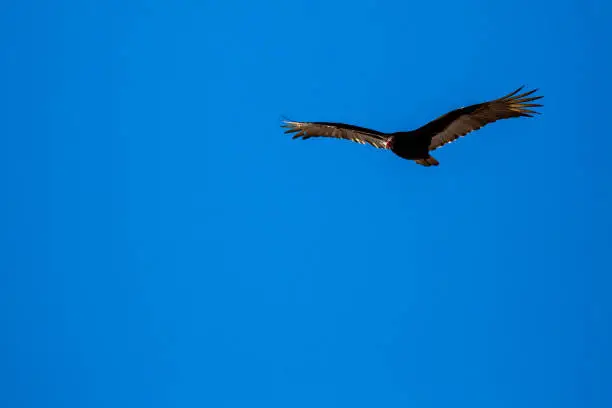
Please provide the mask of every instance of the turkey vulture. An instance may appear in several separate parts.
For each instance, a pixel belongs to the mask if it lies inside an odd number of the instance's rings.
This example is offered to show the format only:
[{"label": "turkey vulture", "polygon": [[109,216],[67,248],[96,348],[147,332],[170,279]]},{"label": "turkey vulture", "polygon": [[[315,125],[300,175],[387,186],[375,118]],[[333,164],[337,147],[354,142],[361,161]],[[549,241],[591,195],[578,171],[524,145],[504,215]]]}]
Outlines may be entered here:
[{"label": "turkey vulture", "polygon": [[497,99],[453,110],[415,130],[401,132],[385,133],[374,130],[347,124],[331,122],[300,122],[285,120],[281,127],[288,128],[285,133],[297,132],[292,138],[330,137],[349,140],[362,144],[369,144],[377,148],[390,150],[397,155],[405,159],[412,160],[423,166],[436,166],[440,163],[431,156],[430,152],[467,134],[497,120],[522,117],[529,117],[540,113],[530,109],[543,105],[530,103],[543,97],[541,96],[531,96],[537,89],[522,93],[523,86],[511,93]]}]

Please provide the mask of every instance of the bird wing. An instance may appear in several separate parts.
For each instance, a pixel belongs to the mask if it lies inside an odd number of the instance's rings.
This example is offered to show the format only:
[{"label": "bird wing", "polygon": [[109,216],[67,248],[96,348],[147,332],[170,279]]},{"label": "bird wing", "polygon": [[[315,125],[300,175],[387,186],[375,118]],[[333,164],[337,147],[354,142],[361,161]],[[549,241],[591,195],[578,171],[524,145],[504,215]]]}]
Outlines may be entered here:
[{"label": "bird wing", "polygon": [[370,129],[360,127],[341,123],[325,122],[300,122],[285,120],[281,127],[288,128],[284,133],[289,133],[298,132],[291,138],[295,139],[298,138],[307,139],[313,137],[324,137],[344,139],[363,144],[369,144],[377,148],[387,148],[387,143],[390,139],[390,135]]},{"label": "bird wing", "polygon": [[543,105],[531,103],[543,96],[531,96],[537,89],[520,94],[519,93],[523,88],[522,86],[513,92],[500,98],[482,103],[469,106],[454,110],[430,122],[416,131],[422,134],[430,134],[432,137],[429,147],[430,152],[488,124],[499,120],[520,117],[531,117],[539,112],[529,109]]}]

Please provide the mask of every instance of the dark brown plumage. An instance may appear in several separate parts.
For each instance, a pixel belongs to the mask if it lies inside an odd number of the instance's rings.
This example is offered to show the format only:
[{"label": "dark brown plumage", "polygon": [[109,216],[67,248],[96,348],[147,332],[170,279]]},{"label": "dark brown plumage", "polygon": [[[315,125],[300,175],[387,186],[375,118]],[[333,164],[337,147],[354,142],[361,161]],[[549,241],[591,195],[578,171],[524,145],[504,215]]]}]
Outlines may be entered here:
[{"label": "dark brown plumage", "polygon": [[282,126],[288,128],[284,133],[295,133],[292,139],[299,138],[306,139],[314,137],[326,137],[344,139],[363,144],[369,144],[377,148],[390,150],[399,156],[425,166],[438,165],[438,161],[430,155],[430,152],[488,124],[503,119],[523,117],[530,117],[539,113],[531,109],[543,105],[531,103],[543,96],[530,96],[538,90],[521,93],[522,87],[513,92],[500,98],[485,102],[453,110],[445,114],[417,129],[405,132],[385,133],[374,130],[341,123],[329,122],[299,122],[286,120]]}]

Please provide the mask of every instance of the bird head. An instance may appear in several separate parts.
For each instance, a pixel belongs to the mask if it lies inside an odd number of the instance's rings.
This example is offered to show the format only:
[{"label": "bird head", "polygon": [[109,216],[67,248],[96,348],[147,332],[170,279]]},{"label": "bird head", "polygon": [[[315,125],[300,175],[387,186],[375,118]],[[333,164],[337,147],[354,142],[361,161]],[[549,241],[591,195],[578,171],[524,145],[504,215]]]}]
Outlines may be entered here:
[{"label": "bird head", "polygon": [[385,148],[388,149],[392,149],[393,147],[395,137],[393,136],[392,136],[386,141],[385,146]]}]

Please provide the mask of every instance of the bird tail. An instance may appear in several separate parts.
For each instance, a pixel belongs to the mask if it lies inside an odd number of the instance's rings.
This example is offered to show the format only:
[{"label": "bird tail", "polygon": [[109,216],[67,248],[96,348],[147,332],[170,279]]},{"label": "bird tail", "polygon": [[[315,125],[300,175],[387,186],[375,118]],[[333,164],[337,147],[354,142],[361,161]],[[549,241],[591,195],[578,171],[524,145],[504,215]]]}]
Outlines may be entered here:
[{"label": "bird tail", "polygon": [[428,158],[416,160],[416,163],[427,167],[432,166],[437,166],[440,164],[439,163],[433,156],[429,156]]}]

